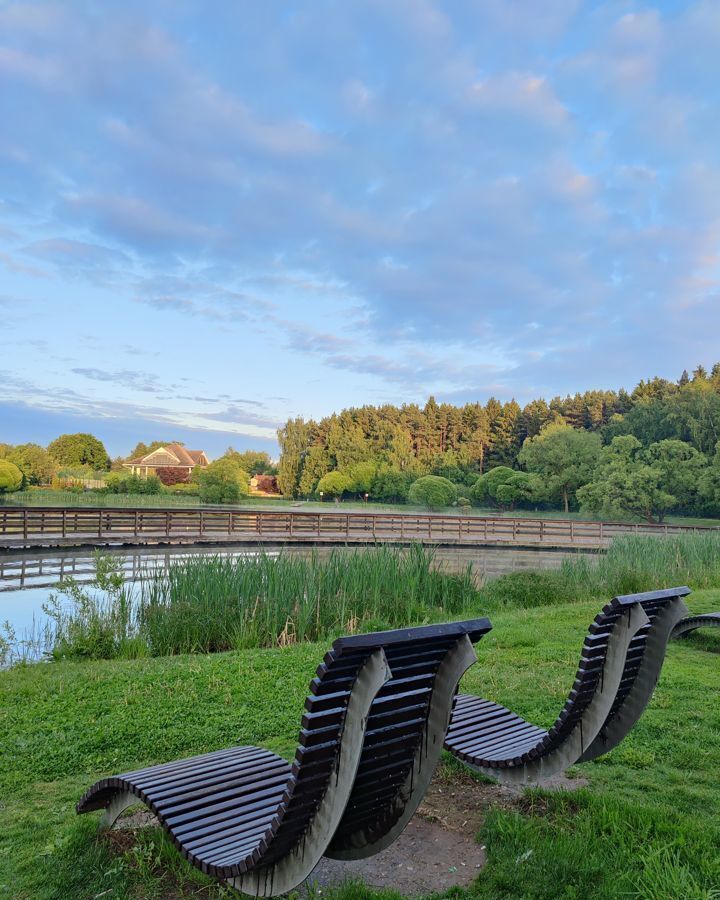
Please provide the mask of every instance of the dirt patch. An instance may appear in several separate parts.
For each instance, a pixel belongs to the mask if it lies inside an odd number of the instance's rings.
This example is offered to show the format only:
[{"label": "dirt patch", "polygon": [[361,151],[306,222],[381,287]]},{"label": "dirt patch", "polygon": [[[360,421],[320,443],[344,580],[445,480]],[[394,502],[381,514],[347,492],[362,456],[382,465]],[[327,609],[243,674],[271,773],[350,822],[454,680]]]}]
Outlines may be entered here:
[{"label": "dirt patch", "polygon": [[[469,773],[441,767],[435,776],[418,811],[398,840],[383,852],[363,860],[345,862],[323,858],[304,884],[304,891],[338,885],[348,880],[361,880],[369,886],[392,888],[408,898],[444,891],[454,886],[467,886],[475,879],[486,861],[485,847],[475,840],[490,809],[501,808],[530,812],[523,786],[499,785],[478,780]],[[142,807],[122,816],[106,838],[116,853],[125,853],[134,846],[136,829],[157,824],[156,816]],[[585,779],[561,775],[543,782],[542,787],[548,790],[575,790],[588,784]],[[535,799],[531,812],[543,814]],[[180,896],[169,892],[163,900]]]},{"label": "dirt patch", "polygon": [[470,836],[416,816],[410,822],[399,838],[386,850],[364,860],[345,862],[323,858],[305,883],[304,888],[321,888],[338,885],[345,881],[361,879],[368,886],[378,888],[392,888],[407,897],[423,896],[435,891],[444,891],[454,886],[466,886],[472,882],[486,861],[485,850]]}]

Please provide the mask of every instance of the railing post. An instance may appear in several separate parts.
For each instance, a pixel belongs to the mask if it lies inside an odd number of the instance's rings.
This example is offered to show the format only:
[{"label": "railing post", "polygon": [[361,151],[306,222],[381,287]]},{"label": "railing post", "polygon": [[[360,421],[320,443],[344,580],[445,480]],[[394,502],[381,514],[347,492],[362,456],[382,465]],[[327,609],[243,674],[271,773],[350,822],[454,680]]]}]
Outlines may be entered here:
[{"label": "railing post", "polygon": [[289,534],[292,538],[293,534],[293,521],[294,517],[292,513],[289,513]]},{"label": "railing post", "polygon": [[604,539],[604,528],[603,526],[604,524],[601,520],[600,524],[599,529],[600,542],[602,543]]},{"label": "railing post", "polygon": [[23,509],[23,531],[24,541],[27,542],[28,534],[28,509]]},{"label": "railing post", "polygon": [[199,530],[200,536],[203,536],[204,532],[204,510],[200,510],[199,523]]},{"label": "railing post", "polygon": [[263,512],[258,512],[256,516],[256,530],[261,538],[263,534]]},{"label": "railing post", "polygon": [[102,538],[102,510],[98,510],[98,538]]},{"label": "railing post", "polygon": [[165,518],[166,536],[169,537],[171,532],[171,515],[169,510],[166,510],[165,514]]},{"label": "railing post", "polygon": [[346,515],[346,543],[349,539],[349,529],[350,515],[348,512]]},{"label": "railing post", "polygon": [[570,519],[570,538],[571,542],[574,542],[574,521]]},{"label": "railing post", "polygon": [[62,537],[65,538],[66,536],[66,509],[63,508],[62,513]]}]

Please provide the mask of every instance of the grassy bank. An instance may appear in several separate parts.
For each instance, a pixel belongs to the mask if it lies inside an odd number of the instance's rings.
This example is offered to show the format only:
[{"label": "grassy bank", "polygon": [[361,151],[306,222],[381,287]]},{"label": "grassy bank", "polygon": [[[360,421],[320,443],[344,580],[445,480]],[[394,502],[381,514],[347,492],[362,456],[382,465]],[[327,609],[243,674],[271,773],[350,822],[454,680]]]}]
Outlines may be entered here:
[{"label": "grassy bank", "polygon": [[[72,806],[87,785],[102,775],[240,743],[261,744],[287,756],[293,751],[306,686],[327,645],[321,642],[274,649],[152,659],[72,662],[20,667],[0,674],[0,897],[34,900],[90,898],[176,898],[228,896],[182,861],[156,827],[142,828],[133,839],[97,840],[95,816],[76,818]],[[710,634],[672,644],[655,696],[640,723],[627,740],[604,759],[576,767],[589,786],[570,795],[533,793],[510,809],[499,791],[478,837],[488,848],[490,862],[469,891],[452,894],[469,898],[648,898],[652,900],[710,900],[720,889],[720,792],[716,784],[720,761],[720,639]],[[478,646],[479,661],[465,678],[464,689],[502,702],[542,725],[550,725],[571,685],[581,641],[599,602],[586,601],[540,608],[498,608],[492,615],[494,629]],[[694,611],[720,608],[720,591],[704,591],[689,598]],[[345,900],[375,895],[355,887],[342,895]]]},{"label": "grassy bank", "polygon": [[99,582],[109,593],[105,595],[71,582],[65,588],[65,602],[54,603],[52,625],[41,641],[58,658],[86,657],[99,658],[150,656],[280,646],[305,641],[328,640],[342,633],[377,630],[436,621],[459,616],[467,609],[481,609],[486,615],[507,607],[527,608],[600,599],[662,587],[688,584],[693,588],[720,587],[720,534],[693,534],[661,539],[631,536],[616,539],[607,553],[565,559],[559,571],[515,572],[476,588],[470,567],[459,575],[437,571],[431,551],[417,544],[404,551],[386,546],[333,550],[325,556],[265,555],[237,558],[197,557],[173,564],[167,573],[156,573],[136,587],[123,587],[121,578],[113,579],[111,557],[100,557]]}]

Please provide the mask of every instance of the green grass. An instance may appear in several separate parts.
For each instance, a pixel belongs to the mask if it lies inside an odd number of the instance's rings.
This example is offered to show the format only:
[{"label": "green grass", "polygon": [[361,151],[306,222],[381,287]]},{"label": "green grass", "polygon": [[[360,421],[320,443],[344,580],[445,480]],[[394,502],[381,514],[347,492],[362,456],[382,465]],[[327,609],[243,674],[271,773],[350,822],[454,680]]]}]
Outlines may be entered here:
[{"label": "green grass", "polygon": [[[135,843],[110,843],[95,836],[95,816],[76,818],[72,805],[91,782],[104,775],[238,743],[260,744],[289,757],[293,750],[306,686],[327,645],[302,643],[287,648],[132,660],[91,661],[22,666],[0,673],[0,897],[34,900],[89,898],[218,897],[227,895],[186,865],[157,828],[142,829]],[[630,737],[605,758],[575,768],[590,784],[574,794],[531,792],[519,809],[490,808],[480,839],[488,846],[489,863],[470,889],[452,896],[562,900],[632,897],[653,900],[710,900],[720,889],[720,704],[720,639],[709,633],[672,644],[654,699]],[[478,646],[479,663],[467,674],[462,688],[504,703],[545,727],[554,719],[572,682],[582,638],[600,602],[586,601],[540,608],[499,608],[492,613],[494,629]],[[720,590],[697,591],[688,601],[695,612],[720,608]],[[322,895],[344,900],[381,895],[356,885]],[[483,614],[486,610],[478,604],[463,614]]]}]

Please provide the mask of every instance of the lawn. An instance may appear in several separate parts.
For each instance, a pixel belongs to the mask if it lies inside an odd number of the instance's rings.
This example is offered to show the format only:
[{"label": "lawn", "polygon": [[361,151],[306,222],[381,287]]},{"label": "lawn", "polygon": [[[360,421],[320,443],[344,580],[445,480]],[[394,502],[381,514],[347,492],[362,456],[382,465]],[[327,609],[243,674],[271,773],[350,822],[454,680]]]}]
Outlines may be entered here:
[{"label": "lawn", "polygon": [[[289,757],[292,752],[307,684],[325,646],[304,644],[277,650],[249,650],[211,655],[62,663],[18,667],[0,674],[0,897],[29,898],[221,897],[225,892],[189,868],[155,827],[141,830],[136,841],[97,840],[95,816],[76,818],[72,806],[86,787],[102,775],[240,743],[260,744]],[[464,896],[483,898],[703,898],[720,897],[720,791],[717,780],[720,763],[720,640],[712,633],[672,644],[652,705],[628,739],[605,758],[575,768],[590,784],[573,794],[530,792],[518,809],[489,808],[480,838],[488,846],[489,864]],[[465,678],[464,689],[503,702],[539,724],[550,725],[572,681],[582,637],[599,604],[585,601],[565,606],[501,610],[492,615],[494,630],[478,647],[479,662]],[[707,611],[720,607],[720,590],[697,591],[690,599],[692,610]],[[344,897],[376,896],[357,886],[345,891]],[[459,764],[443,763],[452,777]]]}]

